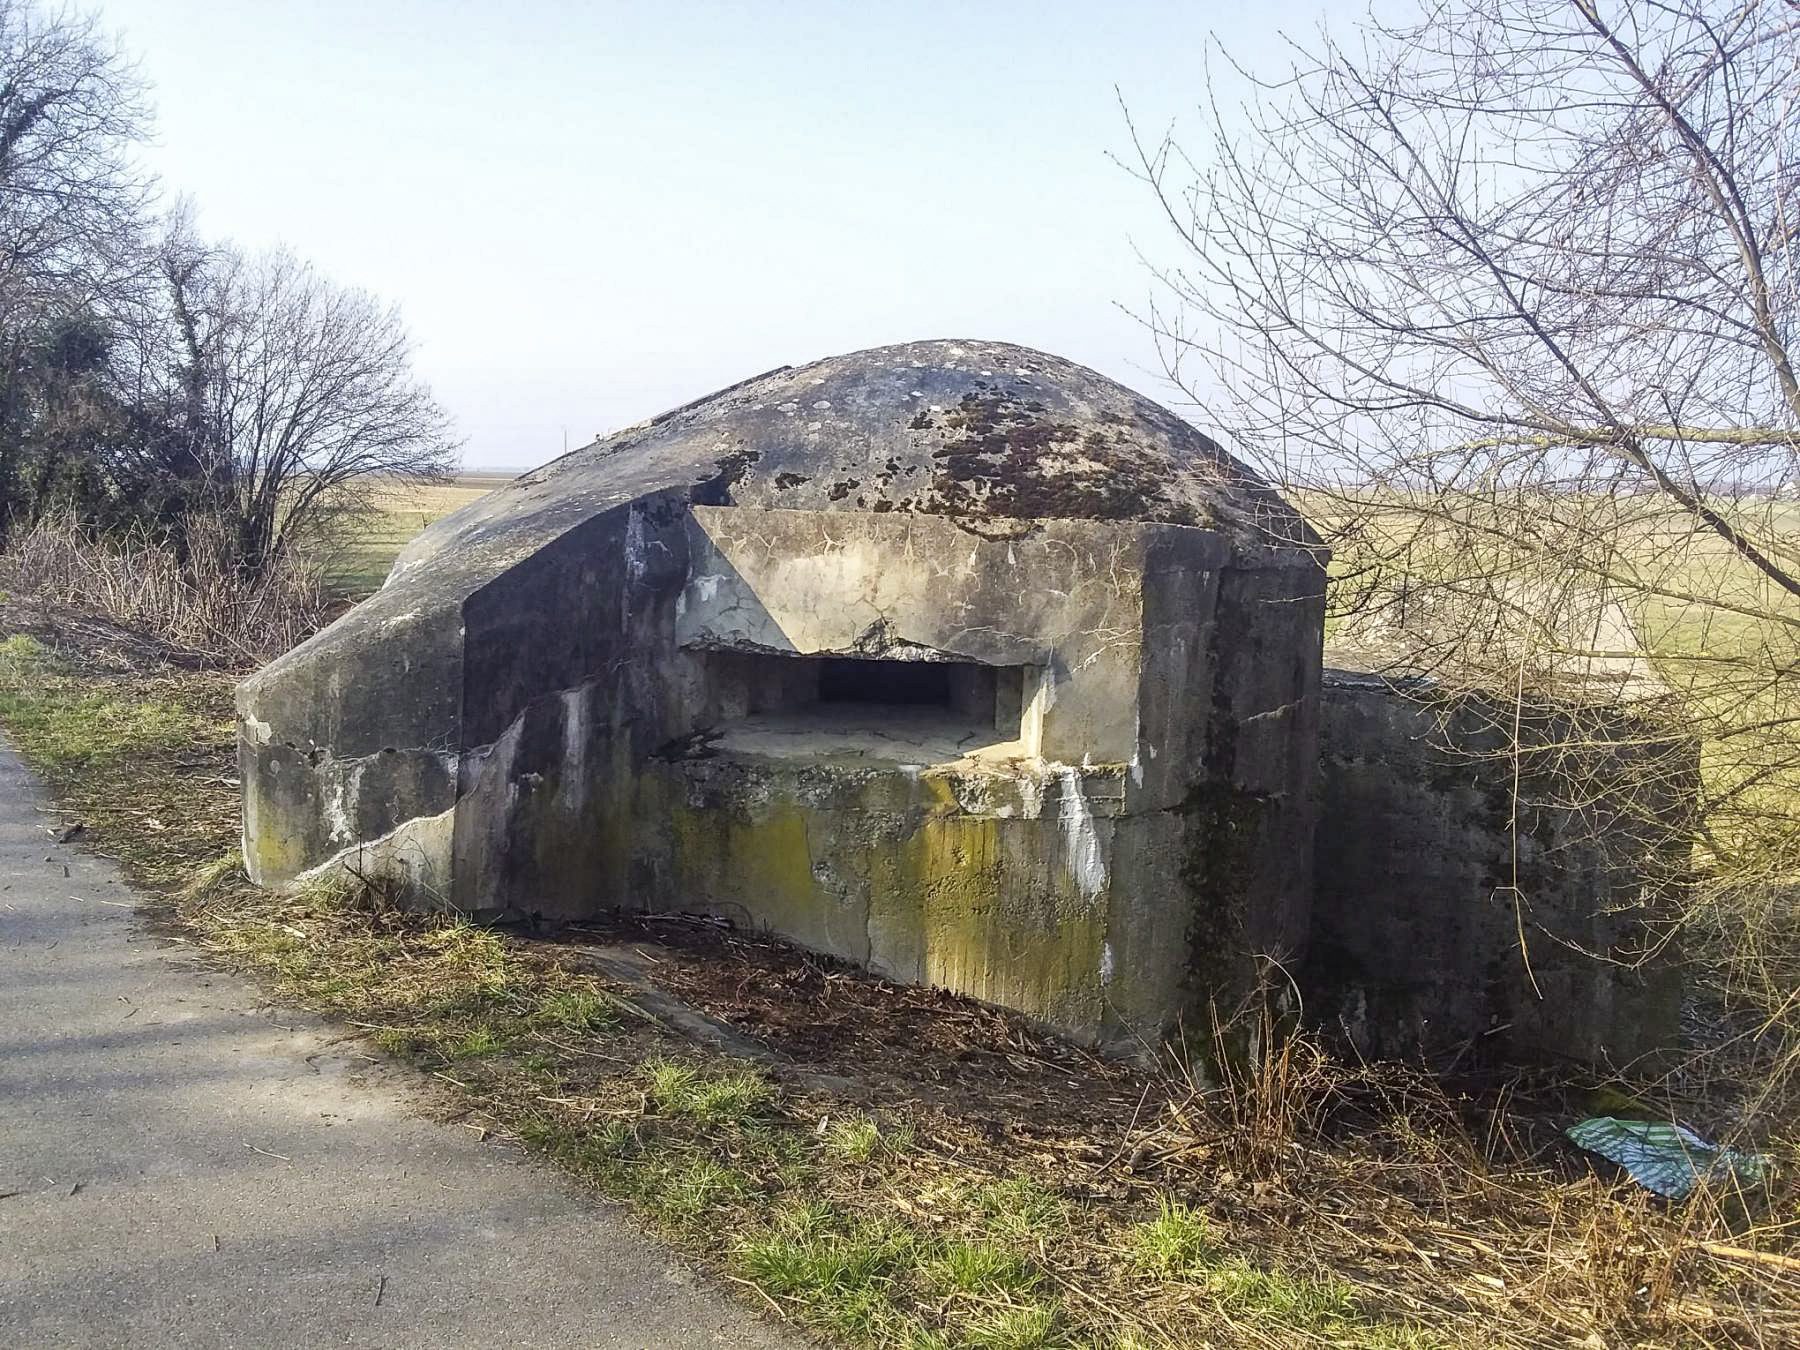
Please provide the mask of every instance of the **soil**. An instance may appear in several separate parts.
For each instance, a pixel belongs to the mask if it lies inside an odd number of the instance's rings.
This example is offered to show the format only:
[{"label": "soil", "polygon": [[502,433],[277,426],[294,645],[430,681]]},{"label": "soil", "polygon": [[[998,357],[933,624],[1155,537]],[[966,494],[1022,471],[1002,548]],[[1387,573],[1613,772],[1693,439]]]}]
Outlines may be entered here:
[{"label": "soil", "polygon": [[1122,1139],[1144,1097],[1148,1077],[1139,1066],[1104,1058],[1036,1030],[1019,1017],[939,990],[894,984],[852,967],[774,940],[685,916],[618,916],[599,922],[570,925],[535,939],[554,955],[581,965],[583,947],[624,947],[651,970],[657,986],[769,1052],[772,1071],[797,1080],[842,1079],[869,1105],[926,1105],[982,1135],[1058,1143],[1078,1137]]},{"label": "soil", "polygon": [[147,632],[97,615],[0,594],[0,637],[17,635],[35,638],[90,673],[115,676],[151,674],[207,669],[210,663],[205,657]]}]

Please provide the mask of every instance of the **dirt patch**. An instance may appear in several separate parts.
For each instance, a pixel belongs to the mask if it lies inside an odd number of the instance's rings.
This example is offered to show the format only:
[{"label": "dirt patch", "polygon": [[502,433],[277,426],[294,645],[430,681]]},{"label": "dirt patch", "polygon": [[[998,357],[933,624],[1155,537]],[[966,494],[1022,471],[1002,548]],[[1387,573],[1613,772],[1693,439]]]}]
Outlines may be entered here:
[{"label": "dirt patch", "polygon": [[40,603],[24,597],[0,597],[0,636],[28,636],[56,649],[66,660],[96,675],[152,675],[178,671],[198,671],[213,668],[207,657],[144,631],[99,615],[60,605]]},{"label": "dirt patch", "polygon": [[653,967],[655,983],[770,1051],[777,1064],[845,1080],[857,1097],[871,1105],[928,1103],[952,1113],[983,1133],[1018,1136],[1121,1133],[1128,1127],[1146,1081],[1141,1072],[1042,1033],[1014,1015],[939,990],[894,984],[845,964],[775,941],[684,916],[624,916],[571,926],[540,940],[578,962],[589,938],[627,946]]}]

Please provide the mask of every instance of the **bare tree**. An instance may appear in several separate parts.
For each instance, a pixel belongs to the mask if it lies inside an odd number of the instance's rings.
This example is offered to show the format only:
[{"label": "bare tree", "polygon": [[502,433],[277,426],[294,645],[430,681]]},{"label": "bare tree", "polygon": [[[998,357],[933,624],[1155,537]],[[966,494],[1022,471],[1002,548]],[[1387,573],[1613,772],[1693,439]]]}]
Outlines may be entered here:
[{"label": "bare tree", "polygon": [[84,330],[105,344],[110,322],[140,297],[146,259],[139,242],[154,183],[131,157],[148,121],[143,85],[131,63],[99,31],[93,18],[13,0],[0,0],[0,530],[27,494],[21,474],[31,449],[32,421],[46,403],[68,405],[67,392],[52,388],[68,370],[68,334]]},{"label": "bare tree", "polygon": [[243,564],[254,572],[278,559],[300,533],[316,528],[327,514],[346,508],[376,480],[436,481],[449,472],[457,448],[448,419],[412,370],[412,343],[397,311],[363,291],[336,285],[284,250],[247,258],[230,248],[204,248],[179,224],[160,255],[168,298],[166,354],[160,400],[175,431],[154,451],[180,486],[183,511],[206,510],[233,523]]},{"label": "bare tree", "polygon": [[1735,948],[1737,989],[1789,1014],[1800,991],[1800,628],[1800,482],[1800,3],[1782,0],[1421,0],[1407,23],[1371,18],[1351,37],[1295,43],[1288,70],[1250,73],[1223,62],[1198,141],[1134,136],[1137,171],[1158,196],[1182,248],[1150,315],[1171,372],[1248,457],[1310,509],[1335,552],[1339,633],[1406,669],[1512,690],[1580,677],[1589,696],[1676,714],[1705,744],[1704,834],[1712,937]]}]

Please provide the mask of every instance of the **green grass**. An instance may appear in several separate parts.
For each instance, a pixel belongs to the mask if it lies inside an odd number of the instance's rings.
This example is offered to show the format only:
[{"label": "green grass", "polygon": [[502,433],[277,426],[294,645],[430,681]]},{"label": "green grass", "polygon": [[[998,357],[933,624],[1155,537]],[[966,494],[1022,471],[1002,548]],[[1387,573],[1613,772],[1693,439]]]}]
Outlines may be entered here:
[{"label": "green grass", "polygon": [[991,1233],[1018,1240],[1047,1238],[1066,1228],[1069,1218],[1068,1206],[1061,1197],[1041,1184],[1024,1178],[1010,1178],[976,1187],[969,1194],[970,1203],[982,1217],[984,1227]]},{"label": "green grass", "polygon": [[750,1070],[708,1076],[689,1064],[657,1058],[643,1065],[649,1096],[660,1112],[706,1123],[745,1123],[769,1105],[774,1095],[771,1083],[759,1073]]},{"label": "green grass", "polygon": [[1130,1264],[1147,1275],[1197,1285],[1230,1319],[1244,1319],[1367,1350],[1427,1346],[1437,1343],[1418,1327],[1364,1314],[1353,1286],[1335,1277],[1299,1276],[1255,1264],[1240,1254],[1231,1254],[1204,1215],[1185,1204],[1164,1195],[1155,1217],[1129,1229],[1124,1247]]},{"label": "green grass", "polygon": [[915,1239],[902,1228],[867,1223],[843,1232],[816,1230],[799,1233],[778,1231],[744,1242],[737,1251],[738,1266],[770,1294],[823,1302],[853,1294],[867,1294],[907,1274],[916,1260]]},{"label": "green grass", "polygon": [[676,1227],[689,1225],[731,1204],[741,1202],[753,1193],[755,1188],[748,1175],[706,1155],[682,1157],[649,1163],[638,1183],[639,1199],[666,1223]]},{"label": "green grass", "polygon": [[1331,1331],[1359,1320],[1359,1312],[1351,1288],[1339,1280],[1300,1278],[1256,1266],[1241,1257],[1232,1257],[1204,1271],[1202,1280],[1219,1301],[1234,1311],[1251,1313],[1295,1328],[1313,1331]]},{"label": "green grass", "polygon": [[534,1026],[576,1037],[600,1036],[618,1027],[621,1018],[620,1001],[617,997],[603,993],[577,990],[562,990],[551,993],[543,999],[530,1018]]},{"label": "green grass", "polygon": [[911,1256],[904,1248],[895,1249],[881,1236],[823,1236],[799,1239],[777,1234],[747,1240],[736,1252],[735,1266],[757,1287],[774,1298],[796,1303],[807,1321],[834,1334],[867,1344],[891,1344],[924,1331],[923,1324],[903,1311],[894,1295],[895,1266],[904,1266]]},{"label": "green grass", "polygon": [[926,1276],[930,1283],[946,1291],[979,1294],[998,1292],[1023,1292],[1037,1285],[1039,1277],[1026,1261],[1012,1251],[990,1242],[975,1242],[952,1240],[945,1245],[929,1264]]},{"label": "green grass", "polygon": [[1197,1270],[1217,1254],[1217,1239],[1205,1217],[1182,1203],[1163,1197],[1156,1218],[1133,1228],[1128,1237],[1127,1252],[1134,1265],[1151,1274],[1168,1277],[1184,1277]]},{"label": "green grass", "polygon": [[453,1043],[447,1055],[453,1060],[485,1057],[500,1052],[508,1042],[492,1027],[482,1026],[465,1033]]},{"label": "green grass", "polygon": [[145,751],[192,746],[235,734],[235,724],[220,721],[173,697],[145,697],[139,690],[121,697],[104,688],[85,689],[70,667],[35,638],[19,635],[0,641],[0,719],[31,751],[35,762],[53,778],[63,778],[94,766],[117,764]]},{"label": "green grass", "polygon": [[848,1161],[863,1163],[882,1157],[902,1154],[913,1146],[913,1130],[909,1123],[900,1122],[885,1128],[871,1116],[860,1114],[831,1121],[825,1135],[825,1145],[830,1152]]},{"label": "green grass", "polygon": [[333,591],[348,599],[361,599],[380,587],[400,550],[430,525],[478,499],[509,480],[505,475],[459,475],[447,483],[430,486],[378,484],[369,488],[366,513],[338,523],[316,547],[325,564],[325,577]]},{"label": "green grass", "polygon": [[1062,1334],[1063,1318],[1059,1306],[1045,1303],[1033,1303],[1027,1305],[995,1309],[980,1314],[968,1331],[963,1343],[972,1350],[1047,1350],[1051,1347],[1068,1344]]},{"label": "green grass", "polygon": [[[1060,1303],[1031,1296],[1040,1279],[1020,1257],[993,1245],[955,1240],[939,1241],[892,1220],[847,1219],[827,1206],[802,1204],[784,1211],[769,1230],[741,1242],[734,1253],[736,1269],[768,1294],[797,1305],[810,1324],[861,1343],[910,1346],[1017,1347],[1022,1350],[1063,1343],[1054,1338],[1064,1322]],[[925,1309],[955,1308],[954,1331],[933,1324]]]}]

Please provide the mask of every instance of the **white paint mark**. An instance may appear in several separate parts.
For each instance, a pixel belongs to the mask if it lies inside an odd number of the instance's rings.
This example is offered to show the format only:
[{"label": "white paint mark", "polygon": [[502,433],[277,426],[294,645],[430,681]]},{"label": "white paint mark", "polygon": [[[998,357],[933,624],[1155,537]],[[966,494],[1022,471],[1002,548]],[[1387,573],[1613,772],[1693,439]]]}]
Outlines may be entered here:
[{"label": "white paint mark", "polygon": [[1060,807],[1064,844],[1069,868],[1084,897],[1091,899],[1106,887],[1107,875],[1098,831],[1083,794],[1079,773],[1075,766],[1065,765],[1058,770],[1062,789]]},{"label": "white paint mark", "polygon": [[644,513],[637,509],[633,509],[628,512],[624,541],[627,579],[633,583],[639,582],[647,572],[646,541]]},{"label": "white paint mark", "polygon": [[360,784],[364,763],[359,761],[344,776],[333,781],[327,795],[325,812],[328,842],[338,844],[349,843],[356,838],[350,815],[356,810],[360,796]]},{"label": "white paint mark", "polygon": [[1102,985],[1109,984],[1113,978],[1115,967],[1113,950],[1109,942],[1103,942],[1099,971],[1099,978]]},{"label": "white paint mark", "polygon": [[344,800],[344,786],[341,781],[332,784],[327,794],[324,811],[327,828],[327,841],[332,844],[343,844],[351,839],[351,831]]},{"label": "white paint mark", "polygon": [[1039,819],[1042,813],[1043,779],[1037,775],[1031,774],[1019,779],[1017,784],[1021,800],[1022,812],[1026,819]]},{"label": "white paint mark", "polygon": [[245,713],[244,724],[252,743],[256,745],[268,745],[272,738],[272,726],[267,722],[257,720],[252,714]]}]

